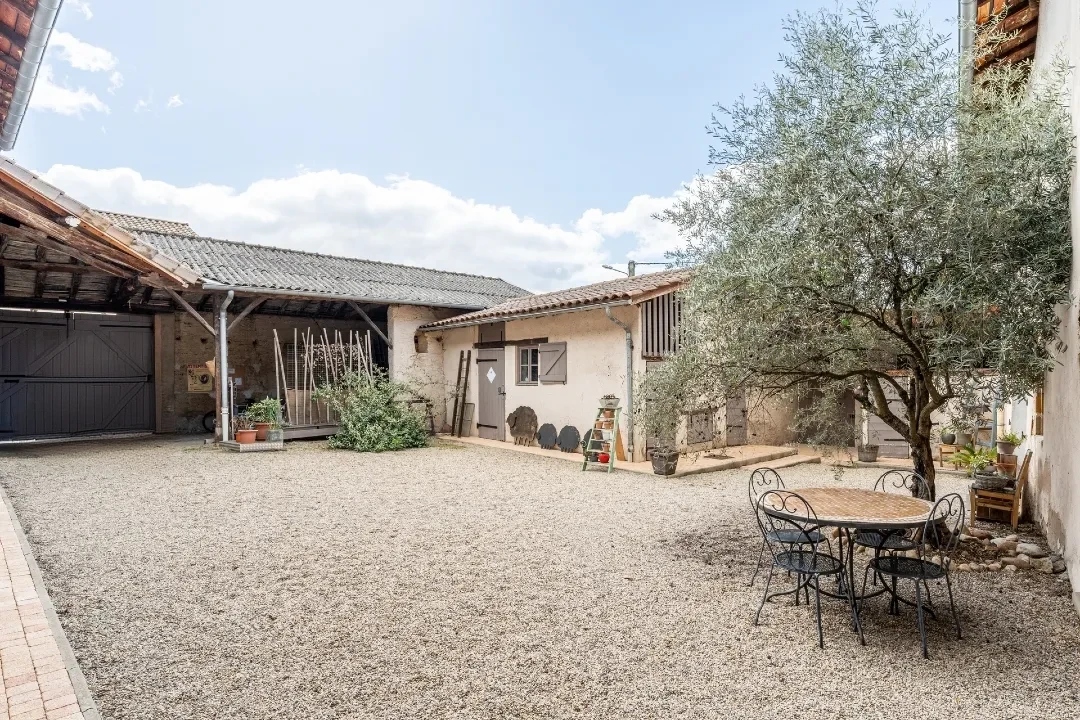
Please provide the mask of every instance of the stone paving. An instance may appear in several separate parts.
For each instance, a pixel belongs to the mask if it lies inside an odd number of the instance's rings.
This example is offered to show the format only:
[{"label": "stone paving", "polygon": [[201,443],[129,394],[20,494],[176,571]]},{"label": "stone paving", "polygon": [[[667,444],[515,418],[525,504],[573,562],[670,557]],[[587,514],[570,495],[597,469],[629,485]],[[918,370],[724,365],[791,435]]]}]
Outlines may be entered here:
[{"label": "stone paving", "polygon": [[56,638],[51,628],[7,506],[0,502],[0,547],[3,553],[3,562],[0,566],[0,663],[4,700],[0,707],[0,720],[80,720],[84,718]]}]

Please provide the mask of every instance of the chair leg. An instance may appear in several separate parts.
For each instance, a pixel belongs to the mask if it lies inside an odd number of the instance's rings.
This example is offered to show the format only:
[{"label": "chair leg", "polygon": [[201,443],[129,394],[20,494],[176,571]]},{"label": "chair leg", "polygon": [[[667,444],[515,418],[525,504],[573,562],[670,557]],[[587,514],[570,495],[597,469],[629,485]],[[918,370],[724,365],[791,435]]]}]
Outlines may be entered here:
[{"label": "chair leg", "polygon": [[924,659],[929,659],[922,601],[922,590],[920,582],[917,578],[915,582],[917,615],[923,653]]},{"label": "chair leg", "polygon": [[768,592],[775,565],[770,565],[770,567],[761,603],[755,616],[754,625],[758,625],[761,611],[765,603],[768,596]]},{"label": "chair leg", "polygon": [[760,549],[759,554],[757,561],[755,565],[753,574],[748,586],[752,587],[756,579],[756,577],[760,569],[761,560],[763,556],[766,546],[766,541],[763,537],[763,541]]},{"label": "chair leg", "polygon": [[817,625],[819,636],[819,647],[824,650],[823,632],[821,614],[821,605],[819,576],[815,576],[814,579],[816,606],[816,613]]},{"label": "chair leg", "polygon": [[953,617],[957,635],[957,639],[962,639],[962,632],[960,623],[953,599],[953,594],[951,588],[951,583],[948,572],[946,572],[945,576],[948,593],[950,604],[950,610]]}]

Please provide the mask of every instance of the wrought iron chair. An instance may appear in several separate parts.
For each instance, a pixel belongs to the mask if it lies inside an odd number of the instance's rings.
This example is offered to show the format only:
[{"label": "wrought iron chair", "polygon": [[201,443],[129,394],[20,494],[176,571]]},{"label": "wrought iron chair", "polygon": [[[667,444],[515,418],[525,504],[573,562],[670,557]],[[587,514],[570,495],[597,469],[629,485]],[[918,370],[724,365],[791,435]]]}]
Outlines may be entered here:
[{"label": "wrought iron chair", "polygon": [[[843,563],[828,552],[821,551],[821,540],[815,540],[814,536],[821,537],[816,520],[816,515],[808,502],[796,493],[782,490],[771,490],[762,494],[755,504],[755,512],[773,558],[769,571],[762,599],[754,619],[754,626],[759,624],[761,612],[766,602],[775,597],[794,593],[797,605],[800,591],[813,587],[815,591],[817,627],[820,647],[825,648],[821,616],[821,599],[820,578],[826,576],[839,578],[845,572]],[[775,569],[794,574],[797,580],[796,589],[768,594]],[[854,621],[859,624],[854,604],[852,610]]]},{"label": "wrought iron chair", "polygon": [[[785,490],[785,485],[779,474],[773,468],[758,468],[751,473],[748,490],[751,504],[754,509],[763,539],[752,577],[748,585],[752,587],[760,570],[761,560],[770,541],[791,545],[799,544],[805,537],[802,533],[787,529],[783,531],[782,535],[770,537],[766,528],[757,515],[757,503],[761,496],[770,490]],[[818,544],[825,541],[825,537],[816,529],[812,529],[806,535],[811,544]]]},{"label": "wrought iron chair", "polygon": [[[926,587],[926,604],[930,603],[928,581],[945,582],[948,594],[950,608],[958,639],[962,638],[962,631],[955,605],[951,586],[950,569],[952,557],[959,544],[961,531],[965,520],[965,506],[961,495],[953,493],[938,500],[922,530],[922,542],[916,543],[917,557],[908,557],[897,554],[881,555],[871,560],[864,575],[863,588],[865,592],[866,575],[872,571],[882,577],[903,580],[913,580],[915,588],[915,604],[924,658],[929,658],[924,615],[923,587]],[[939,563],[926,558],[927,547],[932,554],[941,558]]]},{"label": "wrought iron chair", "polygon": [[[931,498],[928,484],[919,474],[911,471],[890,470],[880,476],[874,486],[874,491],[901,493],[927,500]],[[881,529],[865,529],[856,531],[852,541],[856,545],[873,548],[879,553],[883,550],[892,551],[903,551],[915,549],[915,542],[907,532]]]}]

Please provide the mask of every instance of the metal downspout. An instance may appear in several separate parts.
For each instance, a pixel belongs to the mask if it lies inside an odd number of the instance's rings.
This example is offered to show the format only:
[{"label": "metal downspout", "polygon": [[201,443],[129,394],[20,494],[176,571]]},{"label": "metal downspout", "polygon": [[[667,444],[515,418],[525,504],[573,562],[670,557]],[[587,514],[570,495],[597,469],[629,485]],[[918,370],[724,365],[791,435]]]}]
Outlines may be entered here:
[{"label": "metal downspout", "polygon": [[972,55],[974,44],[977,13],[977,0],[958,0],[959,47],[960,77],[960,87],[961,95],[964,99],[969,95],[973,81],[974,71],[974,59]]},{"label": "metal downspout", "polygon": [[634,347],[631,328],[626,324],[612,315],[610,305],[604,305],[604,311],[609,320],[624,330],[626,343],[626,387],[627,409],[627,453],[632,463],[634,456],[634,423],[633,384],[634,380],[633,373],[633,353]]},{"label": "metal downspout", "polygon": [[218,334],[220,365],[217,369],[220,380],[221,389],[219,394],[221,425],[221,440],[226,441],[230,440],[230,395],[228,383],[228,362],[227,333],[228,329],[227,310],[234,297],[234,292],[230,290],[219,307],[218,324]]},{"label": "metal downspout", "polygon": [[26,41],[8,113],[0,133],[0,150],[11,150],[14,146],[39,72],[46,47],[63,0],[39,0]]}]

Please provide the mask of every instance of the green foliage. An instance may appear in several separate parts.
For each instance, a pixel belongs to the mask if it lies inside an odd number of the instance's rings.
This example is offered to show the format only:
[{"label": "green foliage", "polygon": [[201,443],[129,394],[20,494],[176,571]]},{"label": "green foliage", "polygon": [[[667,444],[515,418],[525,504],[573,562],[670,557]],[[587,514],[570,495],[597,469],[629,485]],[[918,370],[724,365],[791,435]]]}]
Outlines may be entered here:
[{"label": "green foliage", "polygon": [[412,395],[410,387],[389,379],[381,369],[376,368],[373,374],[347,372],[334,384],[324,385],[317,390],[315,398],[326,401],[339,418],[341,430],[329,439],[329,447],[364,452],[378,452],[428,446],[428,436],[424,417],[410,408],[406,400]]},{"label": "green foliage", "polygon": [[273,429],[277,429],[281,427],[281,411],[280,402],[274,398],[266,397],[264,399],[251,404],[247,408],[244,413],[245,418],[254,423],[269,423]]},{"label": "green foliage", "polygon": [[980,471],[997,461],[997,449],[990,448],[976,447],[969,444],[955,454],[954,457],[955,462],[968,470],[969,475]]},{"label": "green foliage", "polygon": [[998,442],[1014,445],[1019,445],[1023,443],[1025,437],[1014,432],[1010,432],[999,436]]},{"label": "green foliage", "polygon": [[1074,150],[1062,67],[1056,66],[1026,82],[1027,68],[1005,64],[984,70],[969,97],[960,96],[954,40],[935,33],[922,16],[903,10],[887,21],[876,18],[874,6],[859,6],[857,11],[829,10],[793,16],[786,26],[791,52],[781,59],[785,70],[751,99],[718,108],[710,129],[718,143],[709,157],[719,170],[695,181],[666,216],[689,242],[677,261],[698,266],[684,298],[682,352],[695,359],[677,367],[687,385],[713,385],[715,396],[755,387],[766,397],[802,398],[800,423],[821,430],[850,421],[835,409],[838,398],[850,397],[912,443],[917,468],[933,484],[931,413],[956,398],[969,405],[985,397],[1014,398],[1033,390],[1054,364],[1050,349],[1059,336],[1055,305],[1067,302],[1071,250],[1068,203]]}]

